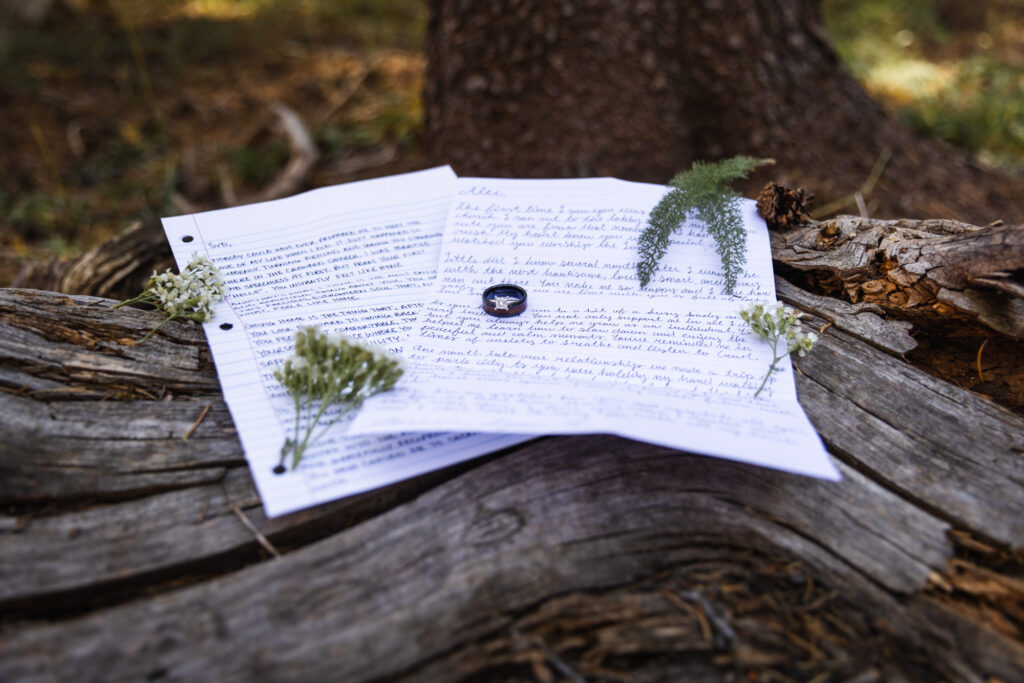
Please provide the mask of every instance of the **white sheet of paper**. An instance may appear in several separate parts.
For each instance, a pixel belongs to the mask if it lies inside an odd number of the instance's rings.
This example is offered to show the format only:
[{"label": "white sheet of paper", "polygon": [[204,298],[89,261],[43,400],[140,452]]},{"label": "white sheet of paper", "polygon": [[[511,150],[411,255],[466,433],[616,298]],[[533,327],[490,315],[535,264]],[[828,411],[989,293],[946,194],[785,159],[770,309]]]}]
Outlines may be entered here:
[{"label": "white sheet of paper", "polygon": [[[692,222],[676,233],[662,265],[646,289],[640,290],[635,271],[637,240],[649,212],[666,191],[665,187],[609,179],[515,180],[460,178],[445,230],[435,290],[419,313],[404,349],[408,373],[396,389],[367,403],[352,425],[351,433],[387,432],[399,421],[409,430],[471,430],[531,434],[611,433],[680,449],[828,479],[840,476],[796,399],[792,370],[786,362],[757,400],[752,397],[771,360],[770,346],[748,332],[737,313],[743,303],[775,299],[767,229],[749,200],[741,205],[748,235],[747,262],[735,296],[724,295],[720,261],[704,228]],[[497,283],[516,283],[528,291],[528,309],[518,317],[494,318],[481,309],[482,290]]]},{"label": "white sheet of paper", "polygon": [[450,168],[442,168],[321,189],[277,201],[164,219],[164,229],[180,269],[197,253],[205,255],[225,273],[227,299],[217,306],[215,320],[204,325],[221,386],[266,511],[271,517],[396,482],[523,441],[522,435],[421,432],[395,435],[395,421],[386,435],[346,437],[347,419],[338,423],[305,455],[298,470],[275,475],[281,447],[294,422],[294,404],[272,373],[294,349],[294,332],[303,325],[318,325],[329,333],[344,333],[397,351],[434,280],[443,227],[456,179]]}]

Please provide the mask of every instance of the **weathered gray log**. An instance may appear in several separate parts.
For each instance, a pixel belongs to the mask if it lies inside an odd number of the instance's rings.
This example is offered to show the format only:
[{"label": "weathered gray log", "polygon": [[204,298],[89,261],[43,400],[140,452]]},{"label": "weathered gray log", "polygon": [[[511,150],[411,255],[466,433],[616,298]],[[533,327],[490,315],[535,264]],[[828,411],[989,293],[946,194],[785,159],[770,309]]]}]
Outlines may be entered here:
[{"label": "weathered gray log", "polygon": [[841,216],[819,223],[813,221],[788,232],[772,232],[773,258],[797,270],[815,272],[819,280],[832,279],[851,302],[866,302],[917,320],[954,315],[981,323],[1004,334],[1024,340],[1024,225],[979,227],[948,220],[879,220],[850,216]]},{"label": "weathered gray log", "polygon": [[[223,569],[258,558],[254,538],[237,517],[236,507],[274,541],[289,543],[319,535],[332,526],[346,525],[418,492],[437,477],[426,477],[278,520],[265,519],[217,382],[201,328],[191,324],[169,324],[143,346],[131,344],[160,321],[156,314],[128,308],[113,311],[111,300],[26,290],[0,290],[0,459],[0,506],[17,505],[29,513],[0,517],[0,530],[13,533],[2,540],[5,562],[0,564],[0,611],[39,612],[73,610],[100,587],[113,596],[146,584],[206,573],[213,562]],[[45,514],[56,505],[63,512],[55,517]],[[31,523],[32,534],[20,533]]]},{"label": "weathered gray log", "polygon": [[[885,314],[913,324],[913,345],[904,340],[905,353],[916,365],[959,386],[980,392],[1015,410],[1024,410],[1024,355],[1020,352],[1024,331],[1024,225],[979,227],[948,220],[900,220],[886,221],[842,215],[820,223],[812,221],[786,232],[771,232],[773,260],[793,279],[810,289],[861,305],[861,310]],[[827,317],[831,299],[820,298],[815,308]]]},{"label": "weathered gray log", "polygon": [[[1024,527],[1024,419],[982,398],[913,368],[899,357],[909,346],[905,327],[866,309],[819,298],[780,282],[782,298],[828,317],[809,319],[826,330],[819,348],[798,362],[800,400],[845,474],[842,483],[828,483],[607,437],[551,438],[378,492],[271,521],[262,516],[197,326],[172,322],[142,347],[125,344],[159,321],[153,312],[109,308],[111,301],[22,290],[0,290],[0,502],[6,507],[0,522],[0,680],[279,679],[384,680],[721,680],[730,676],[885,679],[1012,680],[1024,667],[1024,584],[1020,580]],[[271,559],[240,514],[284,556]]]}]

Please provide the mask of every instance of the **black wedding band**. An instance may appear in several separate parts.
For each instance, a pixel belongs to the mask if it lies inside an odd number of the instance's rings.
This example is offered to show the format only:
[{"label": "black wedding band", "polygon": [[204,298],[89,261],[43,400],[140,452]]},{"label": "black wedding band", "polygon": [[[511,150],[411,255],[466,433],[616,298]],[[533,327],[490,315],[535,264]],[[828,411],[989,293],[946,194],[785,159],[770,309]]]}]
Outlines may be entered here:
[{"label": "black wedding band", "polygon": [[511,284],[498,284],[490,287],[485,290],[482,296],[484,311],[492,316],[501,317],[509,317],[521,314],[526,308],[527,293],[524,288]]}]

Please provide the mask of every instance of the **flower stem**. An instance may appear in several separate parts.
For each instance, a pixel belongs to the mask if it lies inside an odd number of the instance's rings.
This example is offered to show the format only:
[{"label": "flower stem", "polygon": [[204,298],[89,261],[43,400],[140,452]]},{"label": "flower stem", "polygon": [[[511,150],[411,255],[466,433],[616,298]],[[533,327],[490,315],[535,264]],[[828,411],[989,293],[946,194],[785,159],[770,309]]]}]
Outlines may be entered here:
[{"label": "flower stem", "polygon": [[156,332],[167,323],[176,318],[180,317],[177,313],[167,317],[140,340],[135,343],[142,344],[147,340]]},{"label": "flower stem", "polygon": [[319,420],[329,404],[329,401],[321,400],[319,409],[312,421],[308,423],[305,432],[302,442],[296,445],[293,456],[292,466],[292,470],[296,469],[305,451],[309,444],[312,433]]},{"label": "flower stem", "polygon": [[[292,450],[296,447],[299,442],[300,416],[301,416],[300,394],[295,394],[295,429],[294,438],[292,442]],[[282,465],[285,458],[285,453],[283,450],[282,455]]]},{"label": "flower stem", "polygon": [[753,398],[756,398],[761,392],[765,386],[769,378],[774,371],[779,358],[775,358],[771,364],[768,371],[764,377],[759,387],[755,393]]},{"label": "flower stem", "polygon": [[765,387],[768,380],[776,368],[778,362],[787,356],[789,352],[785,353],[781,356],[777,356],[777,350],[779,338],[775,337],[772,347],[773,359],[768,370],[754,396],[755,399]]},{"label": "flower stem", "polygon": [[111,307],[115,309],[135,303],[152,303],[153,297],[148,292],[145,292],[133,298],[122,301]]}]

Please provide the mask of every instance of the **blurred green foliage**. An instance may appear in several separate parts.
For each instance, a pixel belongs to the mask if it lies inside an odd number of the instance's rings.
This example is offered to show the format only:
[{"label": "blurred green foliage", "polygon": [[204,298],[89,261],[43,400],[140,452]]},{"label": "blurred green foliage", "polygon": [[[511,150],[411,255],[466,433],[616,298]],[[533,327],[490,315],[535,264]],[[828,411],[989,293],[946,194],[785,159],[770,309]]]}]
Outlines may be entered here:
[{"label": "blurred green foliage", "polygon": [[[13,260],[79,253],[140,219],[178,213],[177,194],[205,209],[223,203],[225,175],[240,197],[268,184],[287,163],[289,151],[284,138],[271,127],[270,103],[281,100],[300,114],[321,148],[321,172],[335,160],[383,146],[412,151],[420,129],[421,46],[428,13],[424,0],[91,0],[70,5],[58,4],[46,22],[0,35],[0,144],[9,162],[0,168],[0,281],[11,277]],[[348,179],[327,176],[312,182],[327,183]],[[357,81],[354,92],[338,97]]]},{"label": "blurred green foliage", "polygon": [[404,92],[390,92],[383,95],[377,103],[372,117],[340,124],[331,122],[318,131],[316,143],[326,156],[341,158],[353,152],[379,146],[385,140],[397,146],[399,150],[409,150],[420,130],[422,113],[418,93]]},{"label": "blurred green foliage", "polygon": [[1018,170],[1024,167],[1024,78],[1020,69],[1013,68],[986,55],[977,55],[962,61],[952,82],[935,94],[900,112],[902,119],[915,129],[976,153],[983,162]]},{"label": "blurred green foliage", "polygon": [[285,142],[276,138],[259,145],[252,145],[235,150],[230,153],[230,163],[233,173],[244,183],[251,186],[261,186],[272,180],[279,170],[287,161],[289,157],[289,148]]},{"label": "blurred green foliage", "polygon": [[51,24],[35,27],[21,27],[13,33],[0,58],[0,66],[16,66],[17,62],[38,57],[50,62],[76,68],[92,65],[100,68],[112,62],[129,63],[131,56],[126,35],[109,31],[111,20],[118,20],[121,6],[131,23],[140,28],[159,25],[158,41],[148,40],[145,45],[148,59],[172,66],[189,66],[224,57],[229,52],[272,48],[280,36],[298,44],[346,44],[353,48],[370,49],[384,45],[413,51],[420,47],[427,17],[427,9],[424,0],[107,0],[93,3],[73,16],[74,31],[63,31]]},{"label": "blurred green foliage", "polygon": [[982,162],[1016,172],[1024,171],[1024,4],[1016,0],[980,0],[970,3],[953,0],[906,0],[897,4],[886,0],[824,0],[823,9],[828,29],[842,58],[855,76],[903,122],[924,135],[935,137],[974,153]]}]

